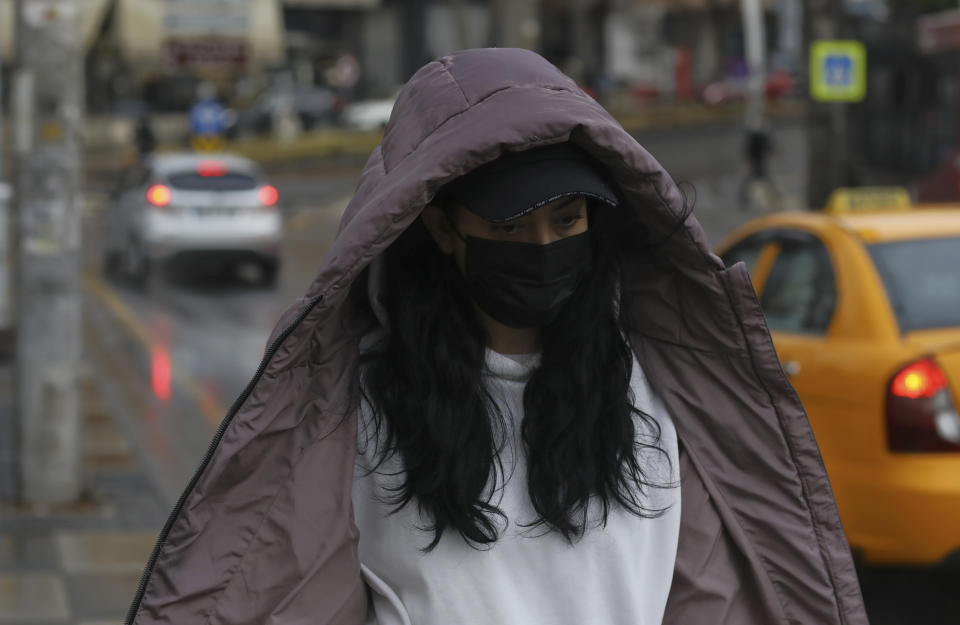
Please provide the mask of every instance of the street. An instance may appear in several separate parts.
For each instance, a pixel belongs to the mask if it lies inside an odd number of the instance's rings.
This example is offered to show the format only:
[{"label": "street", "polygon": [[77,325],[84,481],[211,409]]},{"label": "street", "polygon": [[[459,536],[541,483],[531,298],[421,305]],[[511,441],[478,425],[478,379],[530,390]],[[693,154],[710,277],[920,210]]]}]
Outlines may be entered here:
[{"label": "street", "polygon": [[[376,569],[373,555],[409,565],[380,528],[371,530],[351,489],[313,489],[356,466],[340,441],[321,432],[352,382],[349,332],[366,330],[367,308],[338,307],[349,286],[330,273],[361,271],[389,229],[416,217],[428,180],[448,179],[494,144],[529,147],[443,190],[473,210],[454,227],[429,206],[422,221],[443,251],[456,253],[465,281],[446,282],[459,269],[400,246],[369,276],[372,318],[388,319],[394,341],[370,381],[411,477],[404,492],[443,528],[463,529],[489,461],[508,449],[528,485],[517,502],[532,505],[546,528],[565,529],[561,514],[590,521],[594,499],[636,494],[624,479],[648,485],[641,441],[623,440],[633,414],[676,421],[660,451],[679,456],[682,516],[675,576],[658,574],[639,602],[658,621],[651,597],[673,597],[666,620],[731,625],[960,625],[960,205],[960,10],[954,0],[777,0],[773,1],[431,0],[0,0],[0,263],[0,625],[143,625],[200,620],[355,622],[365,610],[354,557],[335,533],[357,537],[369,590],[379,576],[414,622],[505,621],[504,597],[541,611],[521,621],[594,623],[598,611],[575,615],[582,578],[607,582],[586,564],[557,565],[512,551],[536,573],[561,571],[568,579],[534,584],[546,601],[524,601],[524,588],[492,584],[453,612],[418,613],[455,604],[418,600],[419,585]],[[544,354],[505,425],[492,452],[482,409],[504,413],[479,362],[484,344],[500,355]],[[666,546],[651,521],[624,535],[606,526],[594,536],[634,564],[667,562],[648,546]],[[634,391],[644,371],[612,357],[619,333],[600,318],[611,302],[643,339],[635,355],[654,384]],[[619,174],[612,182],[555,141],[563,134],[598,145],[597,158]],[[670,245],[656,245],[670,212],[687,215],[703,229],[691,238],[678,222]],[[371,153],[370,178],[357,198],[360,217],[336,237]],[[465,579],[499,576],[486,560],[477,557],[458,569]],[[584,337],[546,320],[574,294],[559,321],[575,320]],[[463,313],[485,330],[464,342]],[[481,432],[442,417],[472,415]],[[447,576],[441,598],[466,586]],[[325,292],[302,299],[316,280]]]},{"label": "street", "polygon": [[[85,223],[85,262],[86,310],[91,343],[107,362],[97,369],[104,371],[110,362],[124,362],[116,376],[102,375],[105,384],[119,403],[118,414],[129,415],[128,427],[168,502],[174,502],[206,448],[209,439],[234,399],[239,395],[257,367],[268,335],[280,313],[305,291],[334,236],[340,215],[359,176],[359,167],[311,167],[307,163],[275,172],[272,178],[282,197],[286,231],[280,279],[275,290],[263,289],[243,276],[191,275],[166,271],[145,291],[102,277],[98,213],[89,215]],[[682,184],[711,240],[716,241],[748,216],[734,206],[740,173],[738,129],[727,126],[652,132],[639,139]],[[785,195],[796,197],[803,182],[790,174],[801,169],[800,131],[795,122],[785,124],[781,140],[785,148],[775,166]]]},{"label": "street", "polygon": [[[270,172],[279,190],[286,228],[280,277],[275,289],[265,289],[247,276],[199,276],[168,273],[144,291],[104,277],[101,270],[99,211],[95,208],[85,217],[84,314],[88,366],[119,429],[132,441],[133,451],[159,495],[162,510],[172,506],[193,473],[221,419],[249,381],[260,361],[266,340],[277,318],[307,287],[333,239],[340,215],[359,176],[359,166],[327,168],[306,163]],[[650,132],[637,139],[656,156],[696,203],[694,213],[714,243],[751,215],[739,209],[737,198],[742,171],[740,130],[732,125]],[[960,575],[895,569],[866,569],[862,576],[872,622],[878,625],[946,625],[960,622],[955,595]],[[802,125],[797,121],[781,121],[774,131],[777,148],[772,165],[774,180],[786,208],[800,207],[805,159]]]}]

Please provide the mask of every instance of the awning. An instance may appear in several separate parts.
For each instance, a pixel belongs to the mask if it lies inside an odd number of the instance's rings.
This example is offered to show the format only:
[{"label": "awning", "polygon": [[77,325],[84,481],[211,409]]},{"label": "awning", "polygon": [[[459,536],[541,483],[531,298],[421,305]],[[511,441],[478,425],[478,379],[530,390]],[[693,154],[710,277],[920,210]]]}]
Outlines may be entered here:
[{"label": "awning", "polygon": [[[630,0],[629,4],[636,6],[654,6],[673,11],[698,10],[705,10],[715,7],[740,9],[740,0]],[[771,9],[774,3],[773,0],[762,0],[761,4],[767,9]]]},{"label": "awning", "polygon": [[[114,0],[84,0],[81,2],[72,4],[80,9],[80,23],[83,51],[89,50],[101,28],[106,11]],[[5,63],[9,63],[13,61],[15,53],[15,24],[16,20],[14,0],[0,0],[0,55]]]},{"label": "awning", "polygon": [[217,66],[227,69],[243,66],[254,67],[280,62],[284,59],[283,22],[278,0],[248,0],[241,2],[182,0],[118,0],[114,26],[121,53],[125,60],[140,67],[169,68],[172,64],[179,67],[198,66]]},{"label": "awning", "polygon": [[960,50],[960,10],[952,10],[925,15],[918,18],[916,24],[917,40],[920,51],[927,54],[933,54]]},{"label": "awning", "polygon": [[337,9],[362,9],[367,10],[377,8],[380,4],[380,0],[283,0],[284,7],[298,8]]}]

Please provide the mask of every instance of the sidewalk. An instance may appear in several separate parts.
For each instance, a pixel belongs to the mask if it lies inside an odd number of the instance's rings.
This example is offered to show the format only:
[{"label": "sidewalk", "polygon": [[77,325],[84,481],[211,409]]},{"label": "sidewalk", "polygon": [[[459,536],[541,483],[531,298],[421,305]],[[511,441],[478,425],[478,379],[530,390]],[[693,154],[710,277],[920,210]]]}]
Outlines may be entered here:
[{"label": "sidewalk", "polygon": [[83,409],[82,471],[86,488],[82,500],[69,506],[30,508],[10,503],[13,453],[11,437],[14,415],[11,408],[12,386],[12,364],[0,362],[0,625],[121,625],[158,532],[169,511],[147,478],[104,402],[94,376],[89,376],[80,384]]}]

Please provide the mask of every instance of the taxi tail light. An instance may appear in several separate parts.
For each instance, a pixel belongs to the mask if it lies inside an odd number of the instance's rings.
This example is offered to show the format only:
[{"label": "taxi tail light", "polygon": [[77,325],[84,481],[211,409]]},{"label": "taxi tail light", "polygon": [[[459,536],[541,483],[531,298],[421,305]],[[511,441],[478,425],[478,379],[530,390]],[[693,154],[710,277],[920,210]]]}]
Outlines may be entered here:
[{"label": "taxi tail light", "polygon": [[893,452],[960,452],[960,420],[944,372],[932,359],[923,359],[910,364],[898,372],[890,382],[887,393],[886,410],[886,419],[888,448]]},{"label": "taxi tail light", "polygon": [[167,210],[169,208],[171,197],[171,192],[168,186],[161,184],[154,184],[147,189],[146,198],[150,205],[156,208]]},{"label": "taxi tail light", "polygon": [[279,194],[277,189],[271,185],[264,185],[258,189],[258,198],[262,207],[268,210],[275,208],[279,200]]}]

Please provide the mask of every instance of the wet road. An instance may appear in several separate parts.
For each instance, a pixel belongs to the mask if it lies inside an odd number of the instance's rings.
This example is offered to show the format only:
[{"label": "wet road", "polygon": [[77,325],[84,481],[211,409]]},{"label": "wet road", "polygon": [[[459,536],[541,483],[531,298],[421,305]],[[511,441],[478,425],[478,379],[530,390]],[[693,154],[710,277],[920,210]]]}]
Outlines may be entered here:
[{"label": "wet road", "polygon": [[260,287],[254,270],[245,274],[242,268],[234,275],[186,275],[182,272],[166,271],[145,290],[102,276],[98,214],[91,214],[85,221],[85,265],[84,269],[86,341],[95,368],[109,389],[115,413],[124,415],[123,422],[164,495],[173,503],[190,477],[219,422],[252,377],[261,358],[267,337],[282,312],[306,290],[332,241],[342,211],[356,183],[356,169],[346,172],[289,179],[279,176],[273,179],[284,199],[285,231],[280,276],[274,288]]},{"label": "wet road", "polygon": [[[89,368],[101,378],[108,400],[160,490],[172,505],[193,473],[223,415],[252,377],[277,317],[307,288],[333,238],[339,217],[359,174],[359,166],[304,167],[274,173],[272,180],[281,192],[286,228],[280,277],[274,289],[259,287],[251,275],[230,277],[167,275],[145,292],[103,278],[100,271],[99,224],[95,210],[85,221],[85,331]],[[728,126],[687,130],[650,132],[638,138],[679,181],[689,183],[688,196],[696,199],[695,213],[714,242],[749,217],[736,204],[741,173],[739,130]],[[960,625],[960,601],[955,601],[960,575],[899,569],[869,569],[863,572],[864,589],[874,625]],[[804,184],[802,126],[794,122],[779,125],[776,136],[780,149],[772,164],[776,183],[785,197],[799,198]]]}]

